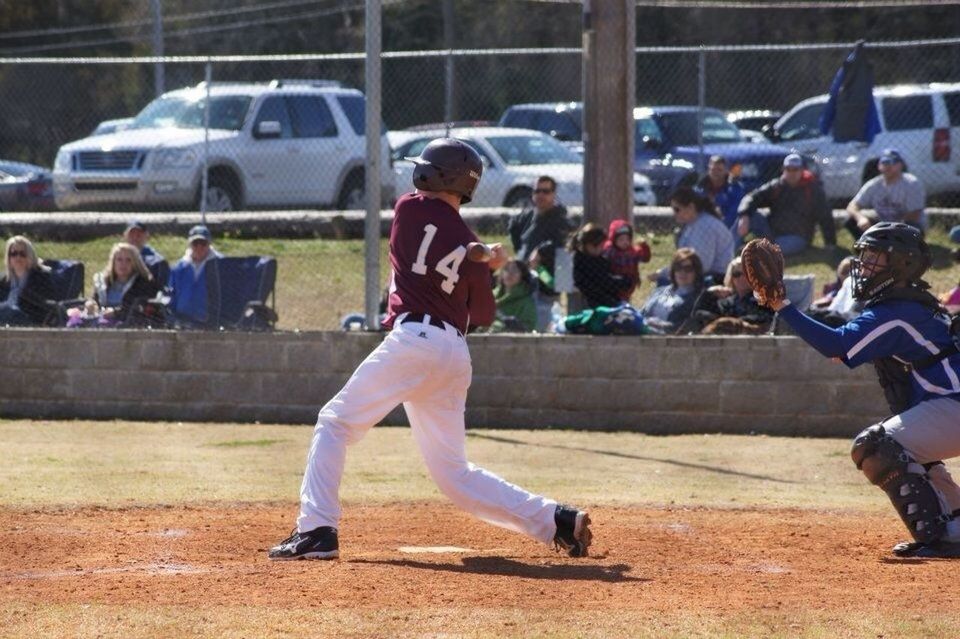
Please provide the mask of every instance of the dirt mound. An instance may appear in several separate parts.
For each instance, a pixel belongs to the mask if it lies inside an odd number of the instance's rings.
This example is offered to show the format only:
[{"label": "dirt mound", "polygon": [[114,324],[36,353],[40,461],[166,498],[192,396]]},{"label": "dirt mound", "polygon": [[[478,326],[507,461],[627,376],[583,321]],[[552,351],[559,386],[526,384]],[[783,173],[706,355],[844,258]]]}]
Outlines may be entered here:
[{"label": "dirt mound", "polygon": [[888,549],[904,535],[893,515],[789,510],[745,510],[600,508],[592,511],[595,535],[594,556],[576,561],[526,538],[480,523],[446,504],[424,504],[347,507],[341,530],[340,561],[269,562],[265,550],[288,534],[296,512],[296,505],[269,505],[20,511],[0,509],[0,600],[19,602],[124,604],[157,601],[177,605],[257,605],[282,608],[318,607],[359,608],[450,606],[537,609],[563,607],[583,610],[642,609],[651,611],[812,610],[910,612],[958,610],[960,595],[954,594],[956,562],[895,559]]}]

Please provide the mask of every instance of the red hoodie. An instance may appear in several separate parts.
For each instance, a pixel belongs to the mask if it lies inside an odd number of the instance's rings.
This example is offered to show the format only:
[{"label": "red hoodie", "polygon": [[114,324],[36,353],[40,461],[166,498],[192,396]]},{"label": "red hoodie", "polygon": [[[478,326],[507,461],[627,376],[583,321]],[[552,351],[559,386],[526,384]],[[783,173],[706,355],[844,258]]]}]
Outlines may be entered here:
[{"label": "red hoodie", "polygon": [[[630,288],[620,291],[621,300],[629,301],[639,282],[639,263],[646,263],[650,261],[651,253],[649,245],[645,242],[635,245],[633,243],[633,230],[628,222],[620,218],[611,222],[609,226],[607,239],[604,245],[603,255],[610,263],[611,272],[629,278],[632,284]],[[625,250],[618,249],[614,241],[619,231],[624,228],[628,229],[631,245]]]}]

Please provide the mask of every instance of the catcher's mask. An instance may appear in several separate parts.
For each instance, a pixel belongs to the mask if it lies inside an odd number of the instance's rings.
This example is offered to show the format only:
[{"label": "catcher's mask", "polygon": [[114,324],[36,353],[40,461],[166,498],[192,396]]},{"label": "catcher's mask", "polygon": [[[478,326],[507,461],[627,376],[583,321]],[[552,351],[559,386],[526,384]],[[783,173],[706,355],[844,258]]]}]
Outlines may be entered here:
[{"label": "catcher's mask", "polygon": [[[853,246],[859,255],[854,260],[851,272],[853,279],[853,297],[859,301],[869,301],[892,285],[907,285],[926,290],[930,286],[920,278],[931,265],[930,249],[917,228],[903,223],[881,222],[869,228]],[[881,255],[886,255],[886,264],[879,264],[884,261]]]},{"label": "catcher's mask", "polygon": [[440,138],[434,140],[424,147],[419,157],[404,158],[414,162],[413,183],[415,188],[431,191],[446,191],[459,194],[462,205],[470,202],[482,175],[483,167],[481,156],[470,144],[456,138]]}]

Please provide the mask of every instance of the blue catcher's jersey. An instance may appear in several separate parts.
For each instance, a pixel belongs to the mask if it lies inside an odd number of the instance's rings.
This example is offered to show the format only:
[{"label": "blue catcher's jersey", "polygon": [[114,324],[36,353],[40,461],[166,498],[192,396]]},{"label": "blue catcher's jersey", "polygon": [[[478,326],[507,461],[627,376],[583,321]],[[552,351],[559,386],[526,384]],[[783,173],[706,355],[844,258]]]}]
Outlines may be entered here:
[{"label": "blue catcher's jersey", "polygon": [[[889,300],[868,308],[854,320],[836,329],[828,327],[804,315],[792,306],[782,308],[781,315],[799,335],[827,357],[838,357],[848,366],[853,368],[880,358],[893,357],[905,363],[916,362],[937,353],[954,344],[950,332],[950,318],[919,302],[904,300]],[[945,396],[960,400],[960,354],[955,354],[923,369],[911,371],[912,392],[911,406],[928,399]]]}]

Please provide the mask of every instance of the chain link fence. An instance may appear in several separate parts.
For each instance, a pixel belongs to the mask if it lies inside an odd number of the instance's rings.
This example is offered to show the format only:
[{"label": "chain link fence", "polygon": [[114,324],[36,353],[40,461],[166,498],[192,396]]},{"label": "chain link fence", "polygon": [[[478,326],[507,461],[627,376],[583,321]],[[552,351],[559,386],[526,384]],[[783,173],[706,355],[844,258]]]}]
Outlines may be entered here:
[{"label": "chain link fence", "polygon": [[[111,213],[144,221],[171,267],[186,253],[189,225],[208,221],[214,245],[224,256],[264,255],[276,258],[275,285],[263,296],[261,274],[237,289],[261,302],[276,300],[280,328],[331,329],[346,313],[363,311],[363,245],[358,239],[317,238],[320,221],[352,220],[365,203],[364,55],[332,55],[0,60],[0,99],[6,118],[0,137],[0,211],[63,211],[91,225]],[[818,130],[830,83],[853,44],[637,49],[635,201],[638,206],[664,205],[675,186],[704,173],[709,156],[721,153],[749,189],[777,175],[785,155],[796,150],[809,158],[833,203],[843,206],[875,170],[882,149],[895,146],[925,186],[929,205],[953,203],[960,187],[960,39],[866,44],[874,72],[881,130],[871,142],[837,142]],[[582,203],[581,52],[575,48],[387,52],[382,57],[382,207],[409,188],[413,165],[402,158],[414,155],[432,138],[450,133],[473,142],[487,166],[468,219],[487,236],[506,240],[510,212],[529,204],[538,176],[548,175],[557,182],[556,196],[577,221]],[[124,223],[115,222],[103,239],[72,242],[38,238],[40,256],[85,262],[84,296],[92,295],[91,273],[102,269]],[[674,221],[668,210],[643,209],[636,236],[650,233],[656,268],[670,264]],[[263,224],[221,226],[221,212],[302,210],[298,233],[265,233]],[[154,94],[155,65],[162,64],[168,93]],[[174,226],[153,212],[158,210],[183,212]]]}]

